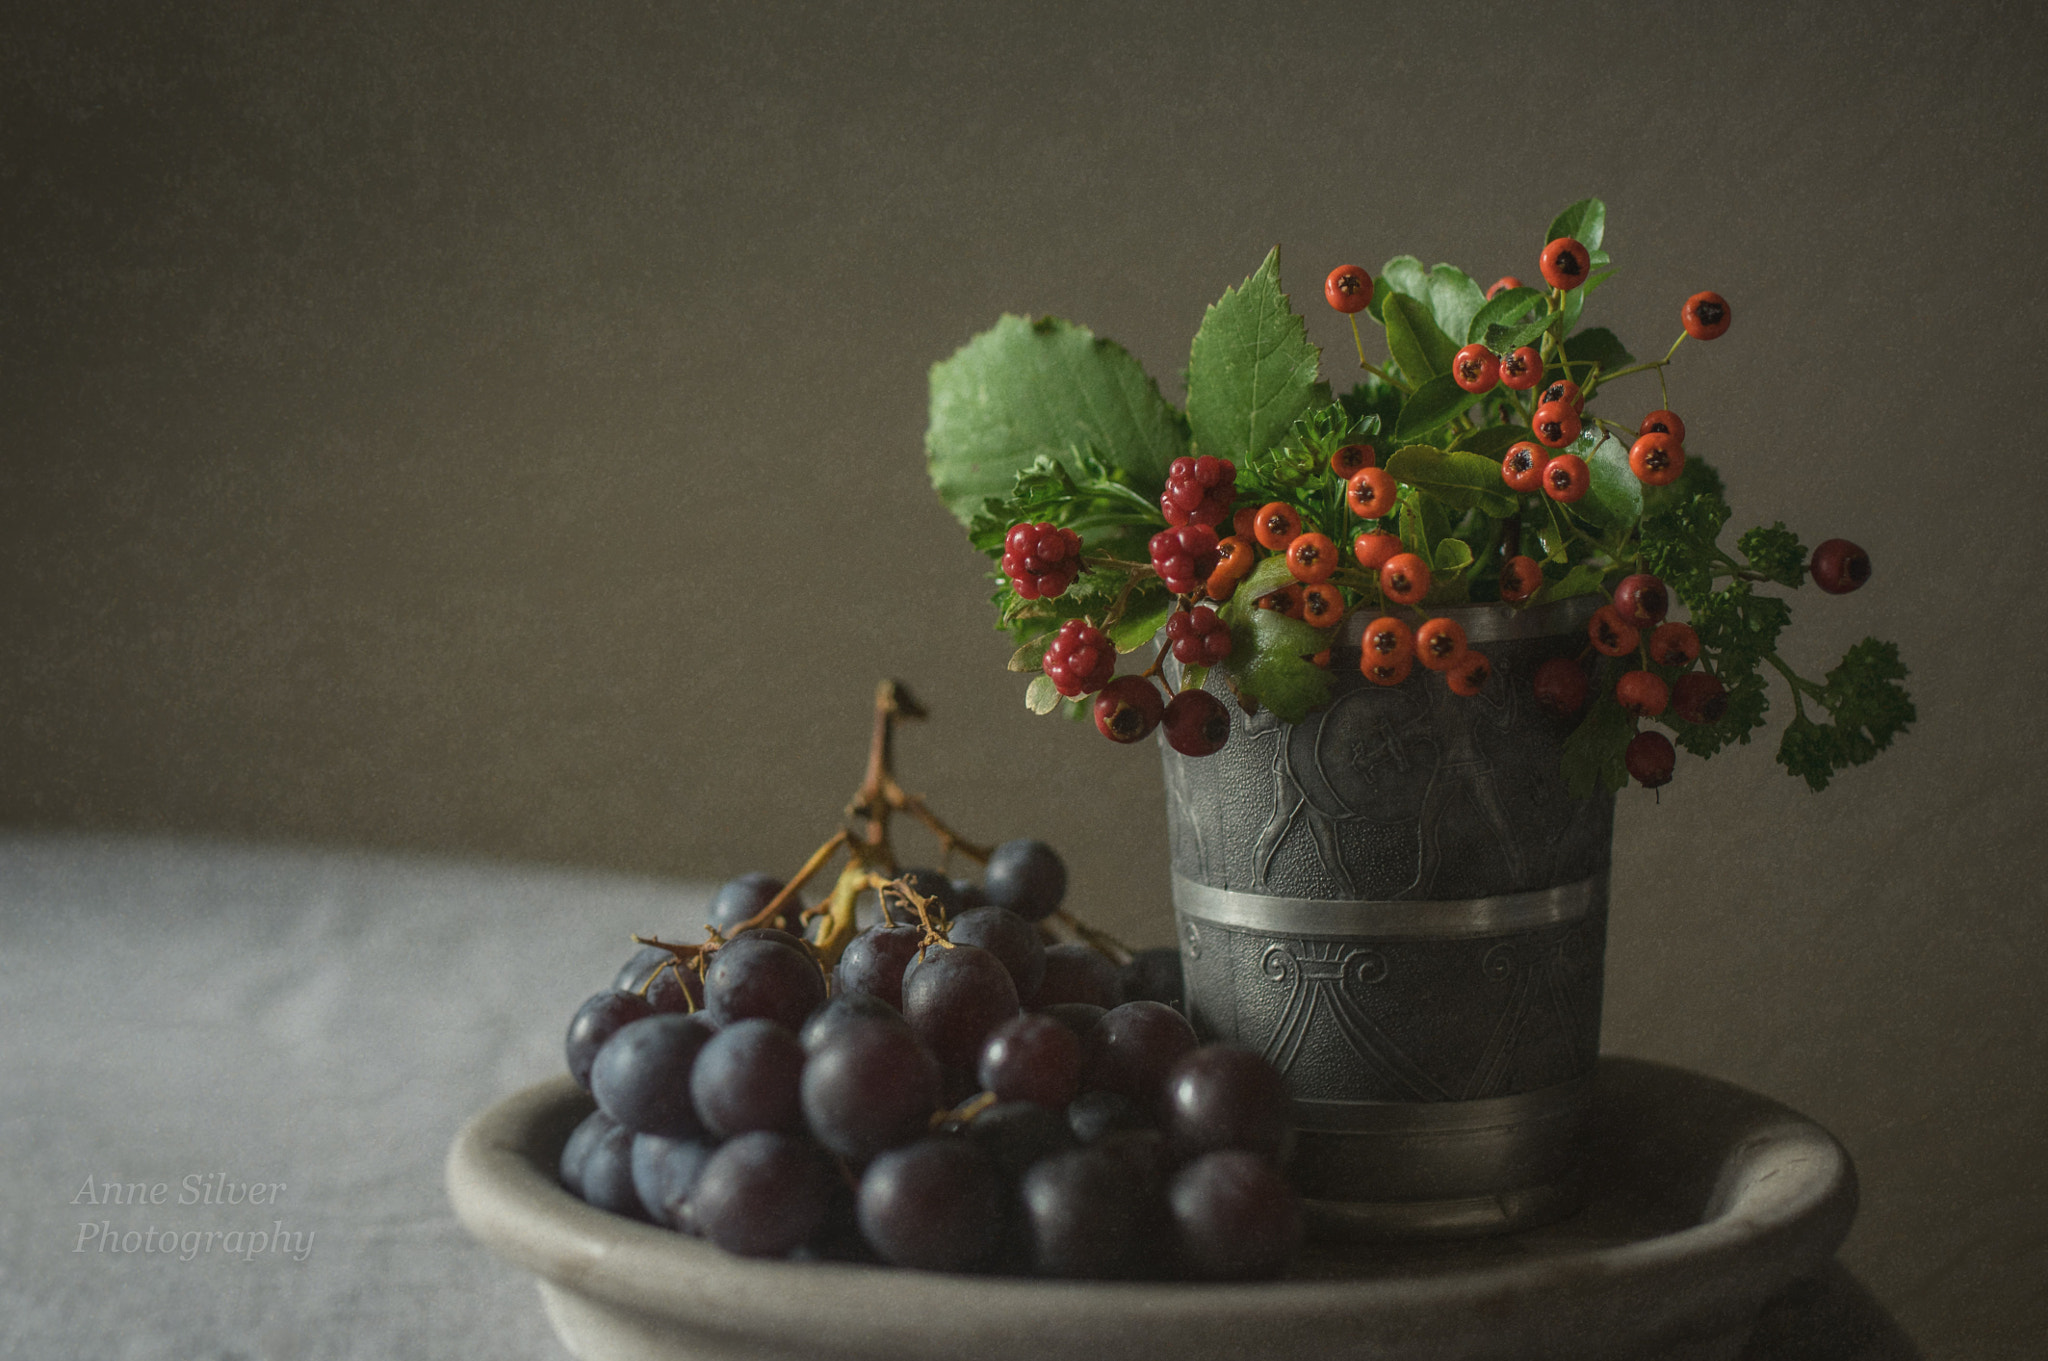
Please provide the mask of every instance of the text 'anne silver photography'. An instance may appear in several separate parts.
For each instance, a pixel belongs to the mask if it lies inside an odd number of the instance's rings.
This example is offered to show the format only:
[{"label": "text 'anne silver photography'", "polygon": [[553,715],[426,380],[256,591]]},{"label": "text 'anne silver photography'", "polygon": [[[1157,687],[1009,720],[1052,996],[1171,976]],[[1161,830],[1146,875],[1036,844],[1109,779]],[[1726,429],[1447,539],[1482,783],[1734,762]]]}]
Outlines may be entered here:
[{"label": "text 'anne silver photography'", "polygon": [[[283,1219],[271,1219],[268,1223],[195,1226],[187,1224],[121,1223],[109,1218],[80,1220],[71,1252],[119,1255],[166,1256],[188,1263],[202,1256],[228,1257],[251,1263],[262,1256],[304,1262],[312,1253],[315,1230],[291,1228]],[[200,1211],[213,1207],[277,1207],[289,1188],[283,1181],[233,1179],[226,1172],[190,1173],[174,1180],[123,1180],[87,1175],[69,1202],[79,1207],[177,1207]]]}]

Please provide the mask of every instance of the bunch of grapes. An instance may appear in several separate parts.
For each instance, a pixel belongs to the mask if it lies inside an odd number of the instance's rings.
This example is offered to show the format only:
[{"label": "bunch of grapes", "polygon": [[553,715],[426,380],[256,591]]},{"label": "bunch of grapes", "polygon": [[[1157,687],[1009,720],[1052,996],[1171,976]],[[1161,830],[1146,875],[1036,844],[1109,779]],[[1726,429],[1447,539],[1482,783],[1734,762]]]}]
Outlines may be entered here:
[{"label": "bunch of grapes", "polygon": [[993,848],[981,884],[912,869],[882,887],[878,923],[850,939],[832,969],[809,939],[757,920],[780,902],[794,926],[802,906],[767,876],[747,876],[722,888],[711,916],[733,934],[685,962],[678,947],[647,946],[575,1014],[565,1043],[570,1072],[598,1104],[570,1137],[559,1162],[562,1183],[590,1204],[757,1256],[868,1260],[921,1269],[1120,1279],[1177,1275],[1207,1279],[1269,1278],[1284,1271],[1303,1237],[1300,1204],[1279,1172],[1292,1134],[1281,1076],[1252,1051],[1201,1043],[1181,1011],[1177,954],[1147,950],[1120,968],[1090,943],[1047,943],[1067,883],[1064,864],[1044,843],[1020,839]]}]

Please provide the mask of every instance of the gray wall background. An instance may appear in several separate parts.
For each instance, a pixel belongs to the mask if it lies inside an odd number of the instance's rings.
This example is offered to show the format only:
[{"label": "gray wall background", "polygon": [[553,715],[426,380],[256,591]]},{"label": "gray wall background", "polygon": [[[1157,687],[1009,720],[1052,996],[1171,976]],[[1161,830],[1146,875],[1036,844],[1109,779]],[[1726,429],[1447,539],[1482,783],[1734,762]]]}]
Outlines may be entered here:
[{"label": "gray wall background", "polygon": [[1800,594],[1794,655],[1815,672],[1867,632],[1901,643],[1922,719],[1896,751],[1815,798],[1751,746],[1621,800],[1606,1044],[1695,1066],[1766,1090],[1829,1123],[1859,1159],[1867,1201],[1844,1256],[1936,1357],[2034,1357],[2048,1341],[2040,622],[2044,25],[2033,6],[1320,6],[118,5],[79,3],[0,13],[0,817],[19,825],[173,830],[589,864],[701,878],[794,865],[827,831],[859,772],[872,683],[908,679],[938,716],[904,740],[905,778],[972,834],[1046,836],[1068,851],[1080,910],[1142,943],[1170,939],[1157,760],[1027,713],[984,604],[983,566],[922,481],[925,370],[1005,310],[1066,314],[1128,344],[1172,391],[1203,307],[1281,241],[1289,280],[1339,379],[1349,335],[1315,297],[1323,271],[1403,253],[1527,276],[1550,214],[1588,192],[1607,198],[1620,275],[1594,309],[1643,352],[1664,343],[1684,295],[1715,287],[1736,310],[1727,338],[1681,352],[1672,400],[1728,479],[1737,516],[1860,541],[1878,563],[1872,587],[1840,601]]}]

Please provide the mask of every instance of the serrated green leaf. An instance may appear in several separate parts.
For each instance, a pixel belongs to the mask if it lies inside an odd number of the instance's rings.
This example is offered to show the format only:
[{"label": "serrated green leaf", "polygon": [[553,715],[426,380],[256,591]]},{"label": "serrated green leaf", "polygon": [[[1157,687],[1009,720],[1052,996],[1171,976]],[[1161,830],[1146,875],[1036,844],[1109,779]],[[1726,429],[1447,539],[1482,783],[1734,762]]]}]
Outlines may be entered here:
[{"label": "serrated green leaf", "polygon": [[1433,378],[1422,384],[1404,404],[1393,432],[1396,439],[1404,441],[1417,439],[1461,415],[1481,398],[1457,384],[1453,375],[1446,373]]},{"label": "serrated green leaf", "polygon": [[1588,492],[1571,508],[1580,517],[1607,529],[1621,529],[1635,525],[1642,513],[1641,484],[1629,467],[1627,449],[1611,436],[1605,436],[1585,458],[1591,476]]},{"label": "serrated green leaf", "polygon": [[1134,357],[1113,342],[1064,320],[1007,315],[930,372],[930,421],[926,437],[928,466],[934,489],[960,522],[969,523],[986,498],[1007,496],[1018,473],[1043,455],[1073,467],[1074,449],[1093,446],[1109,464],[1127,476],[1139,493],[1156,499],[1172,460],[1188,452],[1184,423]]},{"label": "serrated green leaf", "polygon": [[1529,439],[1531,434],[1525,426],[1501,424],[1484,426],[1462,436],[1453,444],[1453,448],[1472,452],[1489,458],[1498,463],[1515,443]]},{"label": "serrated green leaf", "polygon": [[1419,385],[1436,376],[1449,373],[1457,348],[1438,326],[1427,304],[1407,296],[1398,294],[1388,301],[1385,317],[1390,354],[1412,384]]},{"label": "serrated green leaf", "polygon": [[1432,552],[1431,565],[1432,573],[1451,573],[1460,571],[1470,566],[1474,559],[1473,548],[1461,538],[1444,538],[1436,544]]},{"label": "serrated green leaf", "polygon": [[1057,708],[1062,698],[1053,680],[1048,676],[1042,674],[1033,680],[1027,688],[1025,699],[1026,707],[1035,715],[1045,715]]},{"label": "serrated green leaf", "polygon": [[1634,363],[1634,357],[1611,330],[1606,328],[1587,328],[1572,335],[1564,344],[1566,356],[1573,366],[1596,365],[1606,372],[1613,372]]},{"label": "serrated green leaf", "polygon": [[1482,342],[1496,354],[1504,357],[1519,348],[1534,344],[1551,325],[1552,319],[1547,314],[1527,322],[1511,325],[1489,324]]},{"label": "serrated green leaf", "polygon": [[1007,664],[1007,669],[1013,672],[1026,673],[1040,670],[1044,656],[1054,635],[1049,631],[1027,641],[1014,652]]},{"label": "serrated green leaf", "polygon": [[1544,295],[1538,290],[1524,287],[1505,290],[1483,304],[1470,320],[1464,333],[1467,343],[1477,343],[1484,339],[1490,327],[1494,325],[1509,326],[1520,322],[1532,308],[1540,306]]},{"label": "serrated green leaf", "polygon": [[1392,257],[1382,268],[1380,279],[1390,290],[1427,304],[1429,300],[1428,273],[1418,258],[1408,255]]},{"label": "serrated green leaf", "polygon": [[1187,419],[1199,453],[1242,460],[1281,442],[1291,424],[1308,408],[1329,403],[1328,389],[1317,377],[1320,351],[1308,340],[1304,324],[1279,286],[1279,250],[1276,246],[1253,274],[1208,309],[1190,350]]},{"label": "serrated green leaf", "polygon": [[1448,337],[1463,337],[1467,332],[1473,316],[1485,306],[1486,300],[1480,287],[1462,271],[1448,264],[1438,264],[1431,269],[1428,276],[1428,300],[1439,327]]},{"label": "serrated green leaf", "polygon": [[1131,652],[1151,641],[1173,611],[1176,602],[1169,595],[1155,599],[1140,598],[1129,603],[1124,616],[1115,624],[1106,628],[1105,632],[1120,653]]},{"label": "serrated green leaf", "polygon": [[1590,252],[1598,249],[1603,245],[1606,214],[1604,202],[1596,198],[1588,198],[1575,203],[1560,213],[1551,223],[1545,239],[1545,243],[1564,237],[1576,240]]},{"label": "serrated green leaf", "polygon": [[1408,445],[1393,453],[1384,465],[1391,476],[1458,510],[1480,510],[1499,519],[1514,514],[1519,502],[1502,482],[1499,461],[1469,451],[1447,451],[1426,445]]}]

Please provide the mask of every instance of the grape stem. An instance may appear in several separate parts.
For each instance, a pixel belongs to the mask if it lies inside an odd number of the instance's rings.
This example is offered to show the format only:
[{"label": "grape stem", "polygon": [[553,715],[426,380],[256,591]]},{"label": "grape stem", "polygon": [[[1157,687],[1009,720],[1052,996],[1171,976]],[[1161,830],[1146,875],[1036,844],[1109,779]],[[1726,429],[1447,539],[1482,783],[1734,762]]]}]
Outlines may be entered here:
[{"label": "grape stem", "polygon": [[1103,954],[1120,967],[1131,962],[1134,954],[1128,947],[1106,933],[1089,926],[1064,909],[1058,909],[1044,919],[1042,926],[1045,932],[1061,942],[1076,942],[1086,944]]}]

